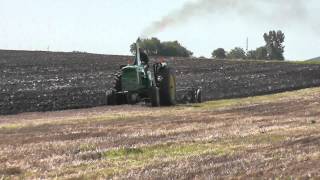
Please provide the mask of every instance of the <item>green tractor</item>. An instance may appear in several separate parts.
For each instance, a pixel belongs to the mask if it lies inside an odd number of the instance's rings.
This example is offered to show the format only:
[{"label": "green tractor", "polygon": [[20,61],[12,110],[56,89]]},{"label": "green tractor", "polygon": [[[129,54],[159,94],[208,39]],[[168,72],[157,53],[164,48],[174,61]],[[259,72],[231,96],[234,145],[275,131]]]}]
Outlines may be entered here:
[{"label": "green tractor", "polygon": [[141,61],[140,47],[139,46],[140,40],[138,39],[136,44],[137,46],[135,58],[134,63],[125,66],[121,66],[119,72],[115,75],[114,84],[113,88],[107,92],[107,104],[110,105],[135,104],[143,101],[151,103],[151,105],[155,107],[160,106],[172,106],[176,104],[176,79],[175,74],[172,68],[170,68],[166,62],[158,62],[153,65],[153,71],[149,70],[148,64]]}]

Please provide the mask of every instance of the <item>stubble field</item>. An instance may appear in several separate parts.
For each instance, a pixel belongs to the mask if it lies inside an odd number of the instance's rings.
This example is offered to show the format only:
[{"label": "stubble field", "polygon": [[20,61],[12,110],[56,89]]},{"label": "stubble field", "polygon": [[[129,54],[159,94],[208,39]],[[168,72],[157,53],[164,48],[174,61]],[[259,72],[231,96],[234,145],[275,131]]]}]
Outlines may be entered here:
[{"label": "stubble field", "polygon": [[0,178],[14,178],[33,179],[37,178],[54,179],[70,179],[115,178],[125,179],[129,178],[150,179],[161,178],[170,179],[182,178],[180,179],[235,178],[261,177],[270,178],[302,178],[319,177],[320,167],[320,119],[320,88],[309,89],[272,95],[238,99],[212,101],[201,104],[189,105],[182,105],[171,108],[155,108],[135,106],[102,107],[87,109],[40,113],[29,113],[7,116],[0,116]]}]

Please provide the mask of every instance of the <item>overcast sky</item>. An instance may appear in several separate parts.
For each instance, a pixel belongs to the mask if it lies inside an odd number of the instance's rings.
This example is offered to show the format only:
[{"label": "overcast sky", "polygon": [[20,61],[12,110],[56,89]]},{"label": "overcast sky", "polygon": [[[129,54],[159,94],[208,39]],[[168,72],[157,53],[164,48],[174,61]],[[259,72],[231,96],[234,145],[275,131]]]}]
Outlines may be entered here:
[{"label": "overcast sky", "polygon": [[[82,51],[105,54],[117,54],[121,55],[130,54],[129,45],[134,42],[146,27],[173,11],[177,10],[189,0],[0,0],[0,49],[39,50],[62,51]],[[291,60],[302,60],[320,56],[319,20],[320,16],[320,0],[305,0],[307,15],[305,20],[299,21],[290,21],[288,16],[286,21],[273,21],[245,16],[241,16],[231,11],[222,11],[215,13],[205,14],[185,20],[177,25],[171,26],[159,33],[154,35],[162,40],[177,40],[189,49],[194,52],[196,56],[204,56],[209,57],[214,48],[224,47],[227,51],[236,46],[245,48],[247,36],[249,40],[249,50],[264,45],[263,33],[273,29],[281,29],[286,35],[285,44],[286,48],[285,57]]]}]

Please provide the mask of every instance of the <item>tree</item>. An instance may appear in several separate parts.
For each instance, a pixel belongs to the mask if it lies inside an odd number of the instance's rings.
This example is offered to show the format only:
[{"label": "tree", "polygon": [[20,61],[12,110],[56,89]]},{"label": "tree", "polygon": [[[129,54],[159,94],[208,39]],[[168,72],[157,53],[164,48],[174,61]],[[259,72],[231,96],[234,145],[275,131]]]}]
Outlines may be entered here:
[{"label": "tree", "polygon": [[162,42],[161,44],[160,55],[163,56],[173,56],[173,57],[177,56],[184,57],[188,57],[192,56],[193,53],[192,52],[188,50],[184,47],[177,41],[170,41],[166,42]]},{"label": "tree", "polygon": [[269,31],[269,33],[265,33],[264,35],[264,39],[266,43],[266,46],[268,59],[273,60],[284,60],[284,56],[283,55],[285,46],[283,45],[285,37],[284,33],[281,31],[280,30],[276,32],[276,31],[272,30],[274,31]]},{"label": "tree", "polygon": [[[150,38],[152,39],[143,39],[141,42],[140,47],[145,50],[147,54],[152,56],[159,55],[159,54],[161,47],[161,43],[159,39],[155,38]],[[130,49],[131,53],[134,54],[135,54],[136,50],[136,43],[132,43],[134,44],[131,44]]]},{"label": "tree", "polygon": [[246,59],[246,54],[244,50],[243,49],[239,47],[236,47],[230,51],[227,56],[228,59]]},{"label": "tree", "polygon": [[251,60],[256,60],[257,58],[256,50],[251,50],[247,52],[246,55],[246,59]]},{"label": "tree", "polygon": [[219,48],[215,50],[212,52],[212,57],[216,59],[225,59],[226,57],[226,52],[223,48]]},{"label": "tree", "polygon": [[[153,38],[149,39],[142,39],[140,44],[141,48],[145,50],[148,55],[153,56],[173,56],[190,57],[193,53],[181,45],[178,41],[174,41],[162,42],[158,39],[156,38]],[[136,50],[136,43],[132,43],[130,47],[130,50],[132,54],[135,54]]]},{"label": "tree", "polygon": [[264,46],[257,48],[255,52],[256,54],[256,59],[259,60],[266,60],[268,59],[268,55],[267,48]]}]

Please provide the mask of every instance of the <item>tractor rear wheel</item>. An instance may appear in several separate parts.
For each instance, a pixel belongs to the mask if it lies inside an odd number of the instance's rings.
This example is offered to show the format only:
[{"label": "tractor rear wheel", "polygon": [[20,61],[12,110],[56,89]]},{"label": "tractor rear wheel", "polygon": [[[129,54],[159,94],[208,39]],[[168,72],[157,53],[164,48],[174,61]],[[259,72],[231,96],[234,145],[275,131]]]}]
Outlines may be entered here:
[{"label": "tractor rear wheel", "polygon": [[171,106],[176,104],[176,78],[173,69],[169,68],[170,67],[166,67],[162,69],[161,69],[158,74],[162,77],[162,81],[161,79],[159,90],[160,88],[160,104],[166,106]]},{"label": "tractor rear wheel", "polygon": [[154,107],[159,107],[160,105],[160,101],[159,88],[157,87],[152,87],[151,90],[151,105]]}]

